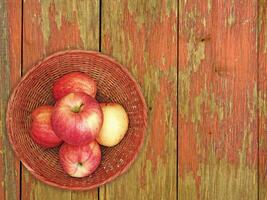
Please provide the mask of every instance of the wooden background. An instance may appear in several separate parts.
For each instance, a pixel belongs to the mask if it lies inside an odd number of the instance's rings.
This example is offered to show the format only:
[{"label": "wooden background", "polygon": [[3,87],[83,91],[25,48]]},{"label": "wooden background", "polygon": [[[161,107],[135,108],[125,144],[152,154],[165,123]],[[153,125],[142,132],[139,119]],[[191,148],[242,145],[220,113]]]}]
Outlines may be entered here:
[{"label": "wooden background", "polygon": [[[97,200],[113,200],[141,199],[148,200],[164,199],[171,200],[177,198],[177,79],[178,13],[178,2],[173,0],[66,0],[0,0],[0,139],[0,200],[30,199],[35,200]],[[100,51],[115,58],[126,67],[140,84],[149,109],[149,119],[145,142],[142,151],[133,165],[128,172],[111,183],[91,191],[81,192],[62,190],[46,185],[33,177],[15,156],[8,141],[5,124],[6,107],[10,93],[24,74],[36,63],[52,53],[67,49],[84,49]]]},{"label": "wooden background", "polygon": [[183,199],[193,199],[244,200],[267,199],[267,69],[267,0],[179,0],[179,45],[178,110],[178,153],[178,198]]}]

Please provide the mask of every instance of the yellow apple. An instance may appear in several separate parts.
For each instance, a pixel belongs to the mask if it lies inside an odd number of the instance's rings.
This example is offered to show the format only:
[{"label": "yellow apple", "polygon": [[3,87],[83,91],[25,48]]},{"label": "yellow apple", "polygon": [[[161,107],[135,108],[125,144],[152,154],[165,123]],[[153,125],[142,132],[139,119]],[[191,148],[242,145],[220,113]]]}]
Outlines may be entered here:
[{"label": "yellow apple", "polygon": [[120,104],[114,103],[100,103],[103,113],[103,124],[101,129],[99,133],[96,138],[97,142],[102,145],[104,146],[111,147],[116,145],[122,140],[126,133],[128,128],[129,121],[128,116],[125,110]]}]

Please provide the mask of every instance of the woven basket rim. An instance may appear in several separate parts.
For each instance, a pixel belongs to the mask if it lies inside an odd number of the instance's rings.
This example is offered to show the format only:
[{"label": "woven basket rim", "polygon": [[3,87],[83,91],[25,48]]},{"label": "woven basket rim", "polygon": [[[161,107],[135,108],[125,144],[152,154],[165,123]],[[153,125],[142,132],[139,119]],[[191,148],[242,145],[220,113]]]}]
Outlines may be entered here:
[{"label": "woven basket rim", "polygon": [[[15,153],[17,157],[30,172],[33,176],[49,185],[57,187],[63,189],[72,190],[76,190],[81,191],[93,189],[103,185],[115,179],[119,176],[127,171],[136,159],[144,143],[146,129],[147,127],[147,106],[143,95],[141,91],[141,88],[137,82],[132,76],[129,71],[113,58],[109,57],[109,56],[102,53],[96,51],[80,50],[67,50],[63,51],[60,51],[50,55],[33,65],[33,67],[27,71],[25,75],[21,78],[19,82],[14,88],[9,98],[7,106],[6,115],[6,122],[8,134],[8,138]],[[10,116],[10,111],[12,103],[16,94],[23,83],[31,74],[35,69],[48,60],[58,56],[61,56],[67,54],[72,54],[74,53],[79,53],[91,55],[95,55],[106,60],[108,60],[116,65],[119,69],[123,71],[133,83],[140,98],[143,106],[143,112],[142,114],[144,118],[144,127],[142,131],[142,136],[139,144],[132,158],[125,166],[122,170],[118,171],[113,175],[100,183],[93,184],[87,187],[73,186],[70,187],[56,183],[46,179],[45,177],[39,175],[29,166],[25,160],[18,151],[11,137],[12,128],[11,125],[12,118]]]}]

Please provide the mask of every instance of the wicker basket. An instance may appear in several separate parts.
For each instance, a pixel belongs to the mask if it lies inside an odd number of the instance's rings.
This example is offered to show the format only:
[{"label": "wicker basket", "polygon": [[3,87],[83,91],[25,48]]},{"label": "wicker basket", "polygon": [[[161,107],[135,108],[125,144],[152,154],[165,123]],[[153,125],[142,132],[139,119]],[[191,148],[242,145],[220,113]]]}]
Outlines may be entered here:
[{"label": "wicker basket", "polygon": [[[62,52],[52,55],[32,68],[22,79],[14,90],[12,95],[9,100],[7,111],[7,124],[9,139],[17,156],[31,173],[37,178],[48,184],[62,188],[74,190],[86,190],[94,188],[104,184],[112,180],[127,170],[133,162],[141,148],[144,138],[147,120],[147,108],[142,94],[138,85],[128,72],[118,63],[114,60],[104,55],[97,52],[87,51],[79,51],[75,50]],[[58,154],[59,148],[48,149],[44,149],[33,142],[29,135],[31,120],[30,115],[33,109],[41,105],[46,104],[54,105],[54,101],[52,93],[52,86],[55,80],[66,74],[75,71],[85,72],[95,79],[98,89],[96,98],[100,102],[116,102],[122,104],[128,113],[130,123],[128,131],[122,141],[114,147],[110,148],[101,147],[102,155],[101,164],[94,173],[87,177],[81,178],[73,178],[67,175],[63,170],[59,162],[59,158]]]}]

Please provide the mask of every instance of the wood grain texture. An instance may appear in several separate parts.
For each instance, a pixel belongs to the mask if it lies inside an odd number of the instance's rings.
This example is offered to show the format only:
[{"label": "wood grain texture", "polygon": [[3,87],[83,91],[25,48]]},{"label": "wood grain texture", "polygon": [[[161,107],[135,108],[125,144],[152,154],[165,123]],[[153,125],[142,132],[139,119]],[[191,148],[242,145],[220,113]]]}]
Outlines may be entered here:
[{"label": "wood grain texture", "polygon": [[178,158],[178,197],[183,200],[204,199],[245,199],[252,200],[257,199],[258,186],[257,181],[257,151],[258,147],[257,120],[257,0],[236,1],[232,0],[219,1],[215,0],[198,1],[192,0],[179,0],[179,53],[178,104],[179,114],[178,127],[179,131],[178,140],[179,153]]},{"label": "wood grain texture", "polygon": [[0,1],[0,71],[0,94],[1,98],[0,103],[0,168],[0,200],[11,199],[19,199],[20,193],[20,164],[19,160],[15,157],[14,153],[9,143],[5,123],[6,107],[10,93],[12,89],[16,84],[20,77],[21,61],[21,0],[7,1]]},{"label": "wood grain texture", "polygon": [[[67,1],[63,0],[43,0],[39,1],[33,0],[24,0],[23,11],[23,71],[24,73],[36,63],[48,55],[61,50],[72,49],[83,49],[98,50],[99,44],[99,0],[93,0],[88,1],[80,0]],[[37,180],[23,167],[22,186],[22,199],[40,200],[55,199],[69,199],[76,200],[88,199],[92,200],[98,198],[98,194],[97,189],[85,192],[74,192],[55,188],[47,185]]]},{"label": "wood grain texture", "polygon": [[102,22],[101,46],[102,52],[113,57],[125,66],[131,73],[141,86],[149,110],[148,115],[148,127],[145,142],[141,152],[136,161],[126,174],[122,175],[114,181],[100,188],[100,199],[105,200],[122,199],[126,200],[131,199],[145,200],[152,199],[164,199],[173,200],[177,198],[176,190],[177,190],[176,175],[177,148],[176,144],[177,140],[177,92],[177,6],[177,2],[170,0],[155,1],[153,0],[140,0],[134,1],[128,0],[114,1],[102,0]]},{"label": "wood grain texture", "polygon": [[258,93],[259,97],[258,101],[259,111],[259,200],[267,200],[267,134],[266,136],[267,130],[267,53],[267,12],[266,8],[267,0],[260,0],[259,3],[258,25],[259,25],[258,31],[259,37],[258,45],[259,51],[258,50],[259,55],[258,59],[259,63],[259,79],[258,84],[259,91]]}]

